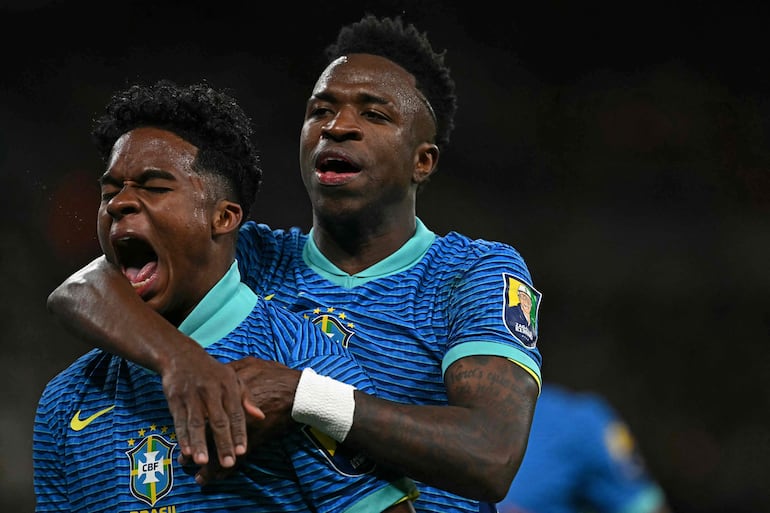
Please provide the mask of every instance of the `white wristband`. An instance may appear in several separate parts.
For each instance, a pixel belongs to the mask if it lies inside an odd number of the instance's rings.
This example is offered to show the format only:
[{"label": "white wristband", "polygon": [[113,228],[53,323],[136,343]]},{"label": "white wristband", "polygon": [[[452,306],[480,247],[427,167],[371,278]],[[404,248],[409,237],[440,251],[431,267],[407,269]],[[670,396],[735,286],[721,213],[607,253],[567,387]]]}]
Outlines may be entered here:
[{"label": "white wristband", "polygon": [[318,429],[338,442],[343,442],[352,426],[355,406],[354,393],[355,387],[318,374],[310,368],[305,368],[302,373],[295,393],[291,416],[294,421],[306,424]]}]

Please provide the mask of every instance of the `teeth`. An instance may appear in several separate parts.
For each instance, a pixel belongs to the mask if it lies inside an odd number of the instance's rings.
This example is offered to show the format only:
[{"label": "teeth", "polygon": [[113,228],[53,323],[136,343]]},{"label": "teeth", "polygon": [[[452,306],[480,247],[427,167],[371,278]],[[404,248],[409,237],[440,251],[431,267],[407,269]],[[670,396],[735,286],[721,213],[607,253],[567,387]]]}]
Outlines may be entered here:
[{"label": "teeth", "polygon": [[135,290],[140,288],[147,284],[150,280],[150,278],[149,278],[139,282],[131,282],[132,287],[135,289]]}]

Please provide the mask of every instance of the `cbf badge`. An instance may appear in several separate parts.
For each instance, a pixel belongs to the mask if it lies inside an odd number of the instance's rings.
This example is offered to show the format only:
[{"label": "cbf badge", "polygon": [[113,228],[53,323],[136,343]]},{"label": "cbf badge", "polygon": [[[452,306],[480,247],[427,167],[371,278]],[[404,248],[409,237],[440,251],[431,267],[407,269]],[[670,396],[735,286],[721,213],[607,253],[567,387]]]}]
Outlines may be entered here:
[{"label": "cbf badge", "polygon": [[143,439],[140,443],[126,453],[130,461],[130,490],[133,496],[151,506],[164,497],[171,491],[173,484],[172,454],[174,448],[177,444],[169,442],[163,436],[152,434]]},{"label": "cbf badge", "polygon": [[503,273],[504,286],[503,297],[503,318],[505,326],[512,335],[527,348],[534,348],[537,342],[538,322],[538,314],[541,298],[541,293],[532,287],[509,274]]},{"label": "cbf badge", "polygon": [[321,308],[315,308],[313,312],[315,316],[311,321],[322,329],[330,338],[339,343],[344,347],[348,347],[350,338],[354,335],[352,329],[354,325],[346,320],[346,316],[344,312],[337,314],[333,307],[328,307],[325,314],[321,314]]}]

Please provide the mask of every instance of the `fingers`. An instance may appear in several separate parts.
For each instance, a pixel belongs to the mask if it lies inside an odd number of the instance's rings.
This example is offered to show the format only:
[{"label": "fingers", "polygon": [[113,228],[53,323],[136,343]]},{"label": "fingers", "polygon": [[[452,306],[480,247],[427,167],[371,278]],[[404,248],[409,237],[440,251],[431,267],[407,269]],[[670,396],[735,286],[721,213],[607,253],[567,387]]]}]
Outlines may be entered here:
[{"label": "fingers", "polygon": [[193,458],[194,451],[200,452],[199,448],[194,448],[192,441],[189,427],[191,423],[190,419],[203,416],[198,402],[185,400],[185,394],[177,393],[176,388],[172,385],[167,385],[165,378],[164,381],[164,386],[170,411],[173,417],[176,437],[180,448],[180,454],[179,458],[180,463],[189,463],[194,460],[203,464],[207,463],[208,459],[208,455],[207,450],[200,454],[196,454],[197,458]]},{"label": "fingers", "polygon": [[210,460],[210,450],[215,454],[219,465],[226,469],[235,466],[237,456],[245,454],[247,445],[247,435],[246,416],[242,402],[242,391],[235,370],[219,362],[207,355],[205,358],[190,358],[173,370],[166,373],[163,377],[163,386],[173,418],[177,439],[180,449],[179,462],[193,462],[198,465],[207,465]]},{"label": "fingers", "polygon": [[206,409],[202,401],[196,400],[184,399],[180,396],[175,395],[168,398],[169,405],[173,415],[176,434],[181,454],[185,461],[192,461],[196,464],[201,465],[208,463],[208,447],[206,439]]},{"label": "fingers", "polygon": [[255,404],[248,398],[244,398],[243,407],[245,412],[250,419],[248,420],[265,420],[265,413]]},{"label": "fingers", "polygon": [[198,485],[202,486],[212,482],[224,479],[235,471],[235,467],[224,468],[213,462],[212,463],[201,467],[195,475],[195,480]]},{"label": "fingers", "polygon": [[[246,427],[245,416],[240,399],[240,387],[231,394],[223,396],[219,402],[217,398],[211,398],[208,410],[208,425],[211,437],[215,446],[220,465],[226,469],[235,465],[236,456],[246,453]],[[202,445],[206,446],[205,438]],[[205,426],[201,431],[205,432]],[[192,444],[195,446],[195,439]],[[196,458],[196,463],[200,463]]]}]

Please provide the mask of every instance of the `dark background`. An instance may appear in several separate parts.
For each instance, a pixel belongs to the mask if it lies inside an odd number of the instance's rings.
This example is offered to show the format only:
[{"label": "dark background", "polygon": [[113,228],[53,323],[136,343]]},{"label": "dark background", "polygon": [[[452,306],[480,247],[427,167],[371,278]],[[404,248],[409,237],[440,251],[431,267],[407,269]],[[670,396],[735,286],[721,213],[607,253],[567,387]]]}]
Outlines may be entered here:
[{"label": "dark background", "polygon": [[418,214],[437,233],[453,230],[513,244],[527,260],[537,288],[543,292],[540,341],[545,379],[604,394],[631,425],[649,465],[678,513],[770,513],[770,388],[768,235],[770,207],[768,12],[763,3],[610,4],[508,3],[474,1],[457,8],[438,1],[281,3],[267,6],[259,2],[0,1],[0,155],[2,215],[2,302],[0,390],[0,510],[32,511],[31,436],[35,405],[45,383],[87,348],[57,327],[45,311],[45,298],[57,284],[100,252],[94,236],[98,191],[95,179],[103,170],[88,139],[89,125],[113,92],[133,81],[168,77],[183,83],[204,78],[233,92],[255,119],[266,178],[254,216],[276,227],[309,226],[310,213],[297,168],[297,143],[305,100],[321,67],[321,51],[341,25],[359,19],[363,13],[400,14],[428,33],[436,48],[446,48],[460,97],[456,128],[437,175],[419,199]]}]

